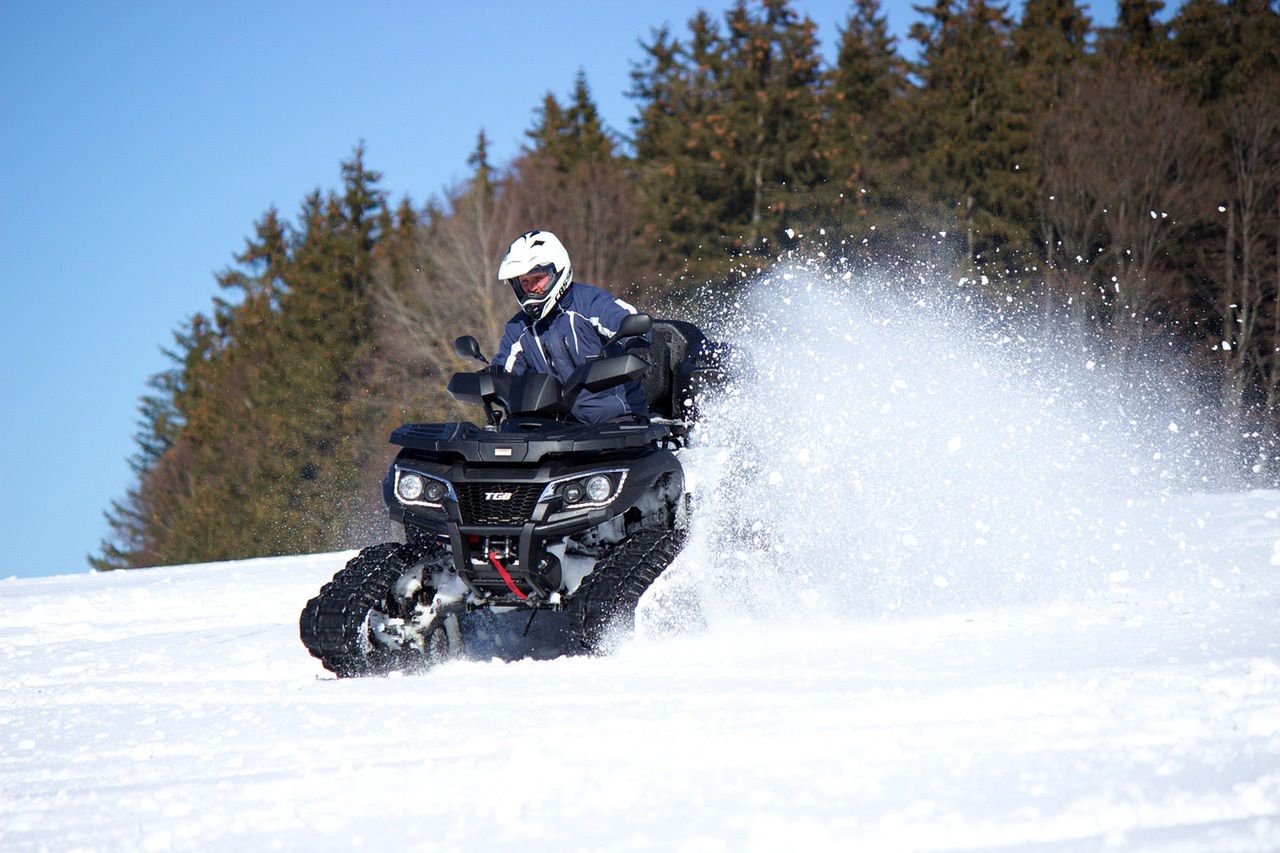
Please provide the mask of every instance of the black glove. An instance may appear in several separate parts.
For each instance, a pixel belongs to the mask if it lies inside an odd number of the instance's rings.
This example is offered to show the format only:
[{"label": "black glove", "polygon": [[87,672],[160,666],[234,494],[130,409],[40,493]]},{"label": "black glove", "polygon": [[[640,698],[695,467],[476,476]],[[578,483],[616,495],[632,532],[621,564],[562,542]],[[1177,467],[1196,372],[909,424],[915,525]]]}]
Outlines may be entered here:
[{"label": "black glove", "polygon": [[480,371],[480,373],[496,377],[505,376],[506,372],[501,365],[495,363],[491,363]]}]

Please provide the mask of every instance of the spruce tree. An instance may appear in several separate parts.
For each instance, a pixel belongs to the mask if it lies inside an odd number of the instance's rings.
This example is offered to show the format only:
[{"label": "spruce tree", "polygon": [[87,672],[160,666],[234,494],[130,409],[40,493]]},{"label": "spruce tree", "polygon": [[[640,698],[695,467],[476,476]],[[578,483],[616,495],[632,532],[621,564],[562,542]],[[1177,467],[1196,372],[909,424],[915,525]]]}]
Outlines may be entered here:
[{"label": "spruce tree", "polygon": [[1280,15],[1269,0],[1189,0],[1169,23],[1170,38],[1167,55],[1172,74],[1204,103],[1216,102],[1226,97],[1242,95],[1253,89],[1270,74],[1280,72]]},{"label": "spruce tree", "polygon": [[[877,249],[901,229],[912,230],[904,221],[917,206],[907,177],[910,161],[905,144],[909,122],[906,103],[911,90],[907,63],[898,55],[878,0],[856,0],[839,38],[839,48],[834,68],[826,74],[824,95],[827,118],[822,138],[828,178],[820,197],[824,210],[851,222],[860,233],[876,236]],[[813,224],[829,226],[839,224],[820,218]]]},{"label": "spruce tree", "polygon": [[[476,147],[468,157],[466,163],[473,169],[473,183],[485,196],[491,196],[493,189],[493,169],[489,157],[489,141],[483,127],[477,134]],[[401,207],[400,220],[403,224],[406,220],[406,211]]]},{"label": "spruce tree", "polygon": [[924,134],[920,177],[932,187],[942,211],[951,211],[963,237],[963,249],[969,261],[993,264],[996,271],[1009,268],[1012,255],[1030,249],[1029,228],[1034,184],[1029,168],[1029,138],[1026,110],[1022,102],[1012,58],[1011,23],[1005,7],[980,0],[939,0],[931,7],[916,7],[926,18],[912,27],[910,35],[922,45],[922,57],[916,72],[923,83],[915,104]]},{"label": "spruce tree", "polygon": [[699,277],[724,274],[737,254],[764,255],[776,252],[786,227],[802,222],[805,208],[812,205],[811,190],[826,178],[820,133],[823,116],[815,28],[811,20],[798,16],[786,0],[763,0],[753,8],[741,0],[725,14],[724,32],[702,11],[690,21],[688,43],[672,42],[664,30],[646,48],[648,61],[635,71],[633,94],[642,103],[636,131],[637,163],[649,212],[669,260]]},{"label": "spruce tree", "polygon": [[533,142],[532,150],[544,157],[560,171],[567,172],[576,164],[605,161],[613,156],[615,146],[600,120],[597,108],[591,96],[585,73],[579,69],[568,108],[563,107],[551,92],[546,95],[535,126],[526,132],[526,136]]},{"label": "spruce tree", "polygon": [[105,515],[110,533],[103,540],[98,554],[89,556],[89,563],[96,570],[120,569],[163,563],[170,519],[174,517],[175,490],[167,487],[172,467],[171,451],[183,433],[195,368],[211,355],[214,336],[206,318],[198,313],[174,332],[175,347],[162,350],[173,365],[149,379],[148,386],[152,392],[143,396],[139,408],[140,418],[135,438],[138,450],[128,461],[136,481],[121,500],[112,502]]},{"label": "spruce tree", "polygon": [[1162,0],[1119,0],[1116,24],[1111,28],[1103,31],[1099,40],[1100,53],[1112,59],[1127,61],[1156,66],[1161,65],[1165,58],[1167,30],[1157,17],[1166,4]]},{"label": "spruce tree", "polygon": [[255,235],[217,281],[233,298],[216,300],[210,317],[198,315],[178,337],[181,362],[160,386],[173,394],[168,405],[148,405],[149,430],[162,438],[145,449],[138,484],[108,517],[113,532],[94,564],[103,569],[312,551],[344,544],[348,519],[361,498],[353,492],[364,449],[354,438],[364,414],[371,312],[369,291],[374,269],[372,254],[386,217],[377,175],[365,168],[361,148],[343,166],[342,194],[314,192],[304,203],[297,228],[286,228],[273,209],[255,224]]},{"label": "spruce tree", "polygon": [[1069,78],[1070,69],[1086,55],[1092,23],[1085,11],[1073,0],[1026,0],[1020,21],[1013,32],[1013,59],[1022,76],[1021,83],[1029,110],[1038,114],[1050,109],[1062,98]]},{"label": "spruce tree", "polygon": [[611,133],[602,123],[584,73],[579,71],[566,108],[544,109],[537,124],[527,134],[535,143],[513,165],[502,187],[502,204],[516,219],[518,229],[545,228],[558,234],[568,247],[573,261],[575,277],[621,290],[637,284],[638,260],[647,255],[640,243],[635,183],[629,158],[619,155]]},{"label": "spruce tree", "polygon": [[719,81],[724,60],[721,38],[716,24],[706,12],[700,11],[688,22],[689,39],[687,44],[673,38],[665,28],[655,32],[650,42],[641,46],[647,57],[633,70],[631,95],[641,107],[633,130],[639,186],[645,209],[646,235],[659,265],[676,272],[688,272],[701,279],[710,266],[720,268],[732,186],[711,120],[719,108]]},{"label": "spruce tree", "polygon": [[1122,35],[1127,46],[1136,51],[1143,53],[1152,51],[1161,37],[1163,28],[1157,18],[1158,13],[1165,7],[1163,0],[1119,0],[1117,28]]}]

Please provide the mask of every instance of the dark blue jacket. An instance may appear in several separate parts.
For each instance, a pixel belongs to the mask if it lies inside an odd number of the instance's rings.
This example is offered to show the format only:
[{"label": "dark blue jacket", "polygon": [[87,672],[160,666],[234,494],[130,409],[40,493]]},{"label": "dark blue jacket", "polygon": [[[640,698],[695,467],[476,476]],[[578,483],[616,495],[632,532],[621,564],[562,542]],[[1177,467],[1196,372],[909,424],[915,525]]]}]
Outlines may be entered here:
[{"label": "dark blue jacket", "polygon": [[[638,311],[632,306],[601,289],[581,282],[574,282],[564,294],[551,314],[537,324],[520,312],[508,322],[493,362],[512,375],[528,372],[553,374],[563,384],[575,368],[602,351],[605,341],[614,334],[623,318]],[[628,414],[649,416],[640,381],[599,392],[582,391],[571,413],[574,419],[589,423],[597,423]],[[638,344],[639,338],[631,338],[614,344],[608,355],[622,354],[623,345]]]}]

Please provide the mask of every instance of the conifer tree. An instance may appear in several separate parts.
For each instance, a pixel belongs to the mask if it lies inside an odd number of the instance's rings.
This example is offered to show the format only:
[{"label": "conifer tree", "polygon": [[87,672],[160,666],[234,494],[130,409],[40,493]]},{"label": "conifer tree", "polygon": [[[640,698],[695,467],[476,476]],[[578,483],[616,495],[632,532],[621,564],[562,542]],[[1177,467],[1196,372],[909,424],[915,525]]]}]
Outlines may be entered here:
[{"label": "conifer tree", "polygon": [[526,136],[531,140],[534,149],[552,152],[558,150],[564,137],[569,134],[569,124],[563,108],[552,92],[547,92],[540,108],[535,126],[526,132]]},{"label": "conifer tree", "polygon": [[742,0],[726,13],[724,34],[702,11],[689,22],[689,43],[672,42],[663,30],[646,49],[648,60],[633,75],[633,94],[642,103],[636,132],[638,165],[649,210],[670,259],[701,275],[726,271],[735,253],[775,252],[786,224],[800,221],[807,193],[826,177],[820,137],[822,117],[819,63],[813,21],[798,16],[786,0],[762,0],[755,10]]},{"label": "conifer tree", "polygon": [[648,44],[641,44],[647,58],[633,70],[631,95],[641,106],[633,128],[639,186],[645,208],[646,234],[659,263],[668,270],[702,272],[707,254],[717,259],[723,254],[724,224],[730,220],[729,201],[732,189],[730,176],[722,167],[723,153],[717,147],[717,138],[710,121],[719,106],[719,79],[723,73],[723,49],[717,25],[705,11],[699,11],[688,23],[689,39],[687,44],[673,38],[665,28],[656,31]]},{"label": "conifer tree", "polygon": [[525,133],[533,144],[533,150],[546,158],[560,171],[567,172],[576,164],[602,162],[613,156],[614,145],[601,123],[597,108],[592,98],[584,71],[579,69],[569,105],[566,110],[551,92],[546,94],[536,125]]},{"label": "conifer tree", "polygon": [[601,122],[596,104],[592,98],[584,69],[580,69],[576,75],[572,100],[566,115],[572,146],[566,153],[568,161],[576,163],[604,161],[614,154],[614,145]]},{"label": "conifer tree", "polygon": [[1155,48],[1157,40],[1162,36],[1162,27],[1156,16],[1165,6],[1163,0],[1119,0],[1119,9],[1117,23],[1117,28],[1123,35],[1127,45],[1140,52],[1146,52]]},{"label": "conifer tree", "polygon": [[1061,204],[1055,190],[1049,185],[1040,155],[1046,146],[1055,146],[1055,140],[1046,138],[1046,117],[1061,103],[1069,88],[1075,71],[1085,59],[1091,28],[1090,19],[1074,0],[1028,0],[1023,9],[1022,17],[1013,33],[1013,63],[1017,74],[1022,106],[1027,115],[1032,142],[1022,164],[1036,184],[1036,221],[1032,236],[1040,250],[1036,259],[1047,266],[1045,295],[1063,288],[1062,273],[1057,264],[1059,236],[1052,224]]},{"label": "conifer tree", "polygon": [[[824,96],[827,119],[822,137],[829,180],[820,196],[826,211],[861,221],[864,232],[887,238],[895,225],[902,229],[904,214],[919,207],[912,198],[907,177],[910,163],[905,144],[908,127],[907,99],[911,89],[907,63],[898,55],[878,0],[855,0],[840,37],[836,64],[826,75]],[[864,229],[874,223],[876,232]]]},{"label": "conifer tree", "polygon": [[1038,113],[1051,109],[1064,94],[1071,67],[1085,57],[1092,24],[1085,11],[1073,0],[1026,0],[1020,22],[1013,32],[1013,60],[1022,73],[1021,83],[1029,110]]},{"label": "conifer tree", "polygon": [[1101,34],[1100,49],[1103,54],[1115,60],[1123,60],[1150,65],[1160,65],[1164,59],[1167,34],[1166,29],[1157,16],[1166,4],[1161,0],[1118,0],[1117,20],[1114,26]]},{"label": "conifer tree", "polygon": [[875,116],[884,111],[896,98],[900,98],[908,86],[906,62],[896,53],[894,37],[889,34],[887,21],[877,0],[856,0],[841,33],[836,64],[829,77],[829,91],[832,97],[832,105],[839,104],[854,115],[865,117]]},{"label": "conifer tree", "polygon": [[[255,226],[255,236],[217,281],[236,297],[216,300],[211,317],[197,316],[179,338],[181,366],[162,386],[172,390],[172,407],[149,407],[177,426],[162,433],[159,456],[147,455],[137,486],[108,519],[113,531],[94,565],[111,568],[302,552],[333,547],[344,540],[344,523],[358,500],[352,493],[364,449],[352,437],[360,433],[370,322],[369,290],[373,271],[372,252],[386,218],[377,174],[364,167],[362,148],[343,166],[343,193],[314,193],[305,200],[297,231],[287,228],[271,210]],[[154,431],[161,431],[164,422],[154,417]]]},{"label": "conifer tree", "polygon": [[1027,117],[1012,64],[1011,22],[1004,7],[979,0],[938,0],[931,7],[916,7],[926,18],[912,26],[911,36],[922,45],[922,58],[917,72],[923,84],[917,100],[917,114],[924,129],[921,178],[932,187],[943,210],[952,210],[964,238],[963,251],[971,261],[997,262],[997,257],[1029,248],[1029,224],[1033,185],[1031,174],[1022,168],[1029,155]]},{"label": "conifer tree", "polygon": [[113,501],[105,514],[110,533],[102,542],[98,554],[89,556],[89,564],[98,571],[164,563],[166,535],[174,493],[163,484],[169,478],[170,452],[185,428],[184,401],[189,399],[194,368],[209,356],[213,345],[213,333],[205,317],[196,315],[174,332],[175,347],[162,350],[173,365],[149,379],[148,386],[154,393],[145,394],[139,406],[140,418],[135,438],[139,450],[128,460],[136,481],[121,501]]},{"label": "conifer tree", "polygon": [[584,73],[579,70],[567,108],[561,109],[552,95],[548,95],[548,107],[544,109],[536,126],[527,134],[536,144],[514,163],[503,187],[503,201],[523,231],[537,227],[555,231],[566,243],[573,259],[575,277],[623,290],[635,285],[646,255],[640,244],[635,184],[629,159],[618,154],[611,133],[603,126]]},{"label": "conifer tree", "polygon": [[727,14],[727,61],[721,87],[721,108],[712,126],[723,141],[724,161],[740,197],[735,211],[745,227],[744,248],[768,252],[762,241],[779,235],[797,202],[788,196],[817,184],[826,176],[818,142],[822,116],[818,95],[819,65],[813,21],[799,18],[786,0],[763,0],[760,16],[752,15],[744,0],[740,0]]},{"label": "conifer tree", "polygon": [[[473,169],[473,185],[484,195],[491,196],[493,189],[493,169],[489,157],[489,141],[483,127],[478,131],[476,146],[465,162]],[[405,221],[401,215],[401,222]]]},{"label": "conifer tree", "polygon": [[1280,72],[1280,14],[1269,0],[1188,0],[1169,23],[1168,61],[1175,77],[1189,87],[1203,103],[1217,102],[1225,97],[1243,94],[1256,87],[1259,81],[1271,73]]}]

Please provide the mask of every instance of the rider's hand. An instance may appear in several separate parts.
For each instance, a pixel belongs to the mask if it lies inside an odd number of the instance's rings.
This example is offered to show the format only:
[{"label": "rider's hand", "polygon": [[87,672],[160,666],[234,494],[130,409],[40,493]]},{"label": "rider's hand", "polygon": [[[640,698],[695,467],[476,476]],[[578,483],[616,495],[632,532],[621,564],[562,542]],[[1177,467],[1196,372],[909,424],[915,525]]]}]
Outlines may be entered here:
[{"label": "rider's hand", "polygon": [[503,376],[507,373],[500,364],[492,363],[487,366],[480,371],[481,373],[492,376]]}]

